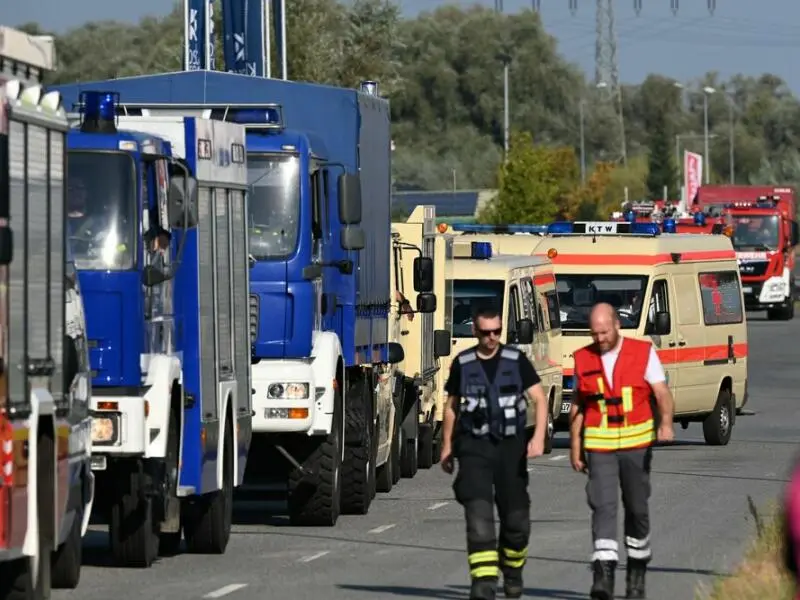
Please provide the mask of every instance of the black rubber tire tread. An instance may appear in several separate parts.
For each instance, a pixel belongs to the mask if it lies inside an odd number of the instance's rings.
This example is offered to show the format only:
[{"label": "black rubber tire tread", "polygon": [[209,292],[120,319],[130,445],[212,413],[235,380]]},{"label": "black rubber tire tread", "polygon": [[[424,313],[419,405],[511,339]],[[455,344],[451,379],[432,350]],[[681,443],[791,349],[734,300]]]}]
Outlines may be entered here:
[{"label": "black rubber tire tread", "polygon": [[11,561],[0,563],[0,599],[5,600],[45,600],[45,596],[40,594],[37,596],[34,589],[32,576],[31,561],[26,557]]},{"label": "black rubber tire tread", "polygon": [[396,442],[396,431],[392,431],[392,435],[389,454],[385,463],[379,467],[376,468],[376,492],[385,493],[391,492],[394,483],[393,458]]},{"label": "black rubber tire tread", "polygon": [[397,484],[401,478],[401,469],[402,447],[403,439],[402,428],[399,419],[399,413],[395,413],[394,425],[394,429],[390,459],[392,463],[392,483]]},{"label": "black rubber tire tread", "polygon": [[[180,415],[174,406],[170,418],[168,437],[169,448],[166,458],[166,475],[169,479],[171,470],[174,465],[176,472],[176,477],[175,481],[168,485],[168,493],[173,494],[173,501],[177,501],[180,507],[180,501],[177,497],[177,488],[179,476],[180,434]],[[180,525],[177,532],[159,532],[159,555],[165,557],[175,556],[179,553],[182,540],[182,530]]]},{"label": "black rubber tire tread", "polygon": [[365,433],[358,445],[345,447],[342,469],[342,514],[366,515],[372,502],[375,477],[374,442],[374,438],[370,387],[366,377],[353,382],[347,397],[346,428],[360,430]]},{"label": "black rubber tire tread", "polygon": [[773,309],[768,309],[767,314],[768,320],[793,320],[794,316],[794,300],[792,299],[787,306]]},{"label": "black rubber tire tread", "polygon": [[139,476],[129,472],[125,475],[130,481],[116,483],[125,489],[112,504],[109,531],[112,555],[116,564],[121,567],[136,568],[149,568],[158,555],[158,533],[154,522],[153,503],[150,498],[140,497],[138,490],[133,484],[133,479]]},{"label": "black rubber tire tread", "polygon": [[189,518],[185,520],[183,528],[188,552],[196,554],[224,554],[230,539],[233,513],[234,463],[233,455],[235,451],[233,440],[233,426],[230,415],[225,430],[225,439],[223,447],[224,457],[222,489],[203,496],[196,501],[189,511]]},{"label": "black rubber tire tread", "polygon": [[420,469],[429,469],[433,466],[434,440],[434,428],[430,423],[420,424],[419,431],[418,460],[418,465]]},{"label": "black rubber tire tread", "polygon": [[[409,437],[404,432],[401,454],[401,476],[404,478],[412,478],[417,474],[418,468],[418,458],[420,427],[419,422],[419,399],[417,398],[411,409],[405,417],[404,423],[410,423],[415,434],[415,437]],[[416,389],[411,385],[405,385],[405,394],[416,394]]]},{"label": "black rubber tire tread", "polygon": [[[304,468],[317,473],[316,483],[308,483],[305,476],[296,469],[292,469],[289,476],[288,500],[290,523],[295,526],[315,526],[330,527],[335,526],[341,511],[341,460],[344,435],[341,423],[341,392],[336,388],[334,402],[335,408],[332,431],[325,439],[317,444],[303,464]],[[315,443],[312,439],[307,443]]]},{"label": "black rubber tire tread", "polygon": [[[717,446],[723,446],[727,445],[731,438],[735,421],[735,408],[730,391],[726,389],[721,389],[718,394],[718,398],[713,411],[707,416],[703,422],[703,431],[705,440],[708,445]],[[727,408],[729,424],[727,431],[723,431],[720,425],[720,419],[723,408]]]},{"label": "black rubber tire tread", "polygon": [[79,585],[82,561],[82,538],[81,533],[83,510],[78,510],[75,514],[70,532],[67,538],[64,542],[52,556],[52,567],[51,576],[53,589],[74,589]]}]

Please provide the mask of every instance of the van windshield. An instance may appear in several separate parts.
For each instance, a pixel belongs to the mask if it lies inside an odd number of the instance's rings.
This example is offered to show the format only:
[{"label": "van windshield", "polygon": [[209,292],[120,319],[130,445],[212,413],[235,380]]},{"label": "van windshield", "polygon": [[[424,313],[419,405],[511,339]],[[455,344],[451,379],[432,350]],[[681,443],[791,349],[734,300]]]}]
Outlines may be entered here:
[{"label": "van windshield", "polygon": [[490,305],[502,312],[504,299],[505,281],[499,280],[453,280],[453,323],[452,334],[454,338],[473,338],[472,327],[472,317],[473,307]]},{"label": "van windshield", "polygon": [[648,277],[643,276],[592,274],[560,274],[556,276],[562,330],[589,330],[589,315],[593,305],[604,301],[617,309],[623,329],[636,329],[639,325]]}]

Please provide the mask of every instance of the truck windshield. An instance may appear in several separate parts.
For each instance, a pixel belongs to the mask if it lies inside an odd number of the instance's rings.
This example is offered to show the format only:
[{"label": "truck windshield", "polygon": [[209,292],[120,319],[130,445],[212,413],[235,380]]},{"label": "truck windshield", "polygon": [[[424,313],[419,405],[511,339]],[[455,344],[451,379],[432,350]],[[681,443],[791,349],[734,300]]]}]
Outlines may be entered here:
[{"label": "truck windshield", "polygon": [[499,310],[502,310],[504,299],[505,282],[501,280],[453,280],[453,321],[452,334],[454,338],[467,338],[474,337],[472,330],[472,312],[474,306],[490,304]]},{"label": "truck windshield", "polygon": [[644,276],[593,274],[560,274],[556,276],[562,330],[589,330],[589,316],[592,308],[596,303],[603,302],[610,304],[617,309],[623,329],[638,329],[648,277]]},{"label": "truck windshield", "polygon": [[125,153],[102,151],[69,151],[67,179],[68,183],[68,219],[70,246],[78,270],[130,270],[135,266],[136,212],[136,174],[134,158]]},{"label": "truck windshield", "polygon": [[291,255],[296,246],[299,228],[300,182],[300,163],[297,155],[258,155],[248,154],[248,183],[249,187],[248,210],[250,254],[257,260],[272,260],[286,258]]},{"label": "truck windshield", "polygon": [[732,242],[735,249],[753,249],[763,251],[779,249],[779,217],[775,215],[750,216],[744,215],[733,215],[733,233]]}]

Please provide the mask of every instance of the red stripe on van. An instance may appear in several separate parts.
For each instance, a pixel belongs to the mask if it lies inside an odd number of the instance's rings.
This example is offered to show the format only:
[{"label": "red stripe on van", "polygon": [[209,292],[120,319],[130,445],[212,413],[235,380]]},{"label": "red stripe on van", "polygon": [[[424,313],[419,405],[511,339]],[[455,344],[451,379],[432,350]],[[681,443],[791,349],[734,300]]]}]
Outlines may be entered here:
[{"label": "red stripe on van", "polygon": [[[554,264],[573,265],[609,265],[622,266],[626,265],[637,266],[652,266],[662,264],[673,264],[672,255],[668,253],[651,255],[613,254],[559,254],[555,258],[551,259]],[[735,260],[736,256],[734,250],[717,250],[715,251],[693,251],[680,253],[680,262],[692,262],[722,260]]]}]

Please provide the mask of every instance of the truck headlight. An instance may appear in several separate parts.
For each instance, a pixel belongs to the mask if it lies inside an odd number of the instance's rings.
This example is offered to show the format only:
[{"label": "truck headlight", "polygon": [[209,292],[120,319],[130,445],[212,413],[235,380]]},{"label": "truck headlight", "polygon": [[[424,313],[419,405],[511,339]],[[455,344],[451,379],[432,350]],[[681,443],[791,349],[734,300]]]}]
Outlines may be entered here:
[{"label": "truck headlight", "polygon": [[310,386],[309,383],[287,382],[271,383],[268,388],[268,399],[285,399],[289,400],[300,399],[308,399]]},{"label": "truck headlight", "polygon": [[786,282],[782,280],[780,281],[771,283],[769,286],[769,292],[784,292],[786,287]]}]

